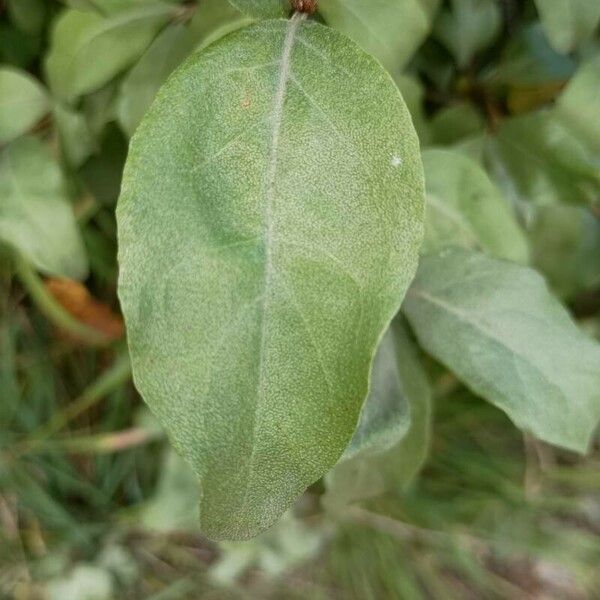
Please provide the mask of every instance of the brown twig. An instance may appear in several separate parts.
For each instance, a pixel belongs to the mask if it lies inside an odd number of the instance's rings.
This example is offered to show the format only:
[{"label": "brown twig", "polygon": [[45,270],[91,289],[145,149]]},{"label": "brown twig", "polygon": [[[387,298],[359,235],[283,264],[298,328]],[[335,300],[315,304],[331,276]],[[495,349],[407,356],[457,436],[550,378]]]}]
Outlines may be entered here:
[{"label": "brown twig", "polygon": [[294,11],[310,14],[314,14],[317,9],[317,0],[292,0],[292,4]]}]

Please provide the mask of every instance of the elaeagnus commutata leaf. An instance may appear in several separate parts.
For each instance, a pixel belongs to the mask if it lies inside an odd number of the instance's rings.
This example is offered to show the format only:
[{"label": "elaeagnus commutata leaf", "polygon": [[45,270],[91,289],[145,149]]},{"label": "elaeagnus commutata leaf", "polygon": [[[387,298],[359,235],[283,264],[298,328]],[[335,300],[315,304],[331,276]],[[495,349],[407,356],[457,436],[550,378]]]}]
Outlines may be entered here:
[{"label": "elaeagnus commutata leaf", "polygon": [[121,301],[126,320],[136,385],[169,434],[174,446],[192,465],[200,481],[200,518],[202,530],[212,538],[246,539],[267,528],[312,484],[335,464],[352,438],[368,388],[369,372],[377,344],[401,302],[415,271],[423,227],[424,185],[417,138],[405,103],[390,77],[375,60],[339,33],[297,16],[290,20],[263,21],[226,36],[186,61],[168,80],[132,139],[118,210]]},{"label": "elaeagnus commutata leaf", "polygon": [[450,369],[472,390],[504,411],[518,427],[549,443],[583,453],[587,450],[600,417],[600,345],[581,331],[558,300],[551,295],[542,277],[533,270],[476,252],[456,248],[423,258],[403,308],[421,345],[426,351]]}]

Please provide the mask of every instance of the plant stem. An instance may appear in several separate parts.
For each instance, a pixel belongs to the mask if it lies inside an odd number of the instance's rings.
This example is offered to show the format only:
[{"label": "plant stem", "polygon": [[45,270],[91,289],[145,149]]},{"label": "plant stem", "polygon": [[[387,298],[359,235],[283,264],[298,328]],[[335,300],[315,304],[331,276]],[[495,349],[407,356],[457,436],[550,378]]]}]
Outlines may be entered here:
[{"label": "plant stem", "polygon": [[83,393],[63,410],[55,415],[45,426],[36,431],[35,435],[12,448],[11,455],[15,457],[38,449],[46,447],[48,438],[60,431],[66,424],[93,406],[112,391],[129,380],[131,373],[131,366],[128,354],[125,350],[115,361],[112,366],[95,381],[83,391]]},{"label": "plant stem", "polygon": [[20,454],[38,453],[52,451],[58,451],[79,454],[102,454],[119,452],[142,445],[161,438],[162,432],[151,429],[145,429],[141,427],[135,427],[121,431],[81,436],[55,440],[37,440],[19,449]]},{"label": "plant stem", "polygon": [[16,273],[22,284],[40,311],[55,325],[90,346],[106,346],[110,340],[103,334],[77,320],[64,309],[47,290],[42,280],[36,272],[22,256],[15,257]]},{"label": "plant stem", "polygon": [[129,380],[131,376],[131,365],[128,353],[125,351],[115,359],[112,366],[106,371],[95,381],[83,391],[81,395],[67,406],[65,409],[55,415],[38,433],[37,438],[46,438],[61,430],[66,424],[93,406],[111,392]]},{"label": "plant stem", "polygon": [[108,394],[129,380],[131,376],[131,363],[129,359],[129,355],[126,350],[119,356],[118,356],[112,366],[82,392],[82,394],[67,406],[64,410],[57,414],[42,428],[41,432],[46,436],[52,435],[63,428],[67,423],[88,410]]}]

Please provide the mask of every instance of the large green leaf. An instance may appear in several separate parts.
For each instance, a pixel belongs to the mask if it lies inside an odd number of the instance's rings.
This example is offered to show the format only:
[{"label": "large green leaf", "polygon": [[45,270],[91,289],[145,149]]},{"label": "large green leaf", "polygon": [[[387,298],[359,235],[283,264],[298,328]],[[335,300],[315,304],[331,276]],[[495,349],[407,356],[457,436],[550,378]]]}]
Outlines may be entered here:
[{"label": "large green leaf", "polygon": [[229,35],[189,59],[166,83],[132,140],[118,211],[121,274],[119,286],[138,389],[164,425],[178,451],[186,457],[200,477],[202,489],[200,516],[203,530],[212,537],[247,538],[270,526],[306,487],[324,474],[339,458],[351,439],[367,389],[368,375],[376,344],[395,312],[414,273],[423,225],[423,177],[416,134],[397,88],[380,66],[345,37],[316,23],[295,18],[290,21],[264,21]]},{"label": "large green leaf", "polygon": [[158,90],[170,74],[193,50],[193,39],[186,27],[180,24],[176,24],[164,30],[151,45],[133,69],[129,73],[122,83],[117,110],[120,123],[126,133],[131,136],[144,115],[150,106]]},{"label": "large green leaf", "polygon": [[422,0],[320,0],[318,4],[319,10],[329,25],[343,32],[352,38],[368,52],[377,58],[391,72],[398,73],[430,32],[432,17],[437,7],[438,2],[429,2]]},{"label": "large green leaf", "polygon": [[41,142],[34,137],[24,137],[6,147],[0,154],[0,241],[5,242],[21,253],[37,268],[49,274],[82,279],[87,274],[87,263],[84,250],[71,208],[65,196],[64,183],[60,169]]},{"label": "large green leaf", "polygon": [[455,151],[431,149],[423,152],[427,194],[426,232],[422,253],[431,253],[452,245],[484,250],[495,256],[523,263],[528,261],[527,241],[507,202],[479,165],[469,157]]},{"label": "large green leaf", "polygon": [[586,450],[600,416],[600,346],[581,332],[558,301],[550,294],[543,280],[535,271],[474,252],[457,249],[423,259],[416,278],[405,300],[404,309],[422,346],[431,354],[453,371],[475,392],[504,410],[517,426],[550,443],[581,452]]},{"label": "large green leaf", "polygon": [[580,42],[591,36],[600,23],[600,2],[596,0],[535,0],[540,16],[542,24],[553,46],[560,52],[566,53],[576,48]]},{"label": "large green leaf", "polygon": [[240,11],[252,17],[263,18],[267,19],[287,16],[292,10],[292,5],[291,0],[229,0],[230,4]]},{"label": "large green leaf", "polygon": [[49,109],[49,103],[47,95],[42,86],[31,76],[25,72],[11,67],[1,67],[0,72],[0,143],[4,143],[12,140],[29,130]]},{"label": "large green leaf", "polygon": [[459,67],[467,68],[477,52],[489,46],[500,32],[501,24],[501,17],[499,5],[495,0],[451,0],[450,8],[443,10],[436,21],[434,34],[451,53]]},{"label": "large green leaf", "polygon": [[173,7],[163,3],[154,3],[118,13],[105,18],[92,12],[65,11],[57,21],[52,34],[51,48],[46,60],[46,69],[50,86],[56,95],[66,101],[71,101],[83,94],[96,90],[134,62],[148,46],[159,29],[173,12]]},{"label": "large green leaf", "polygon": [[337,509],[344,504],[376,497],[389,490],[405,488],[413,479],[422,466],[428,453],[430,432],[431,392],[426,375],[404,325],[398,317],[391,325],[378,350],[371,375],[371,389],[362,411],[358,428],[342,459],[326,477],[327,492],[324,498],[325,505]]}]

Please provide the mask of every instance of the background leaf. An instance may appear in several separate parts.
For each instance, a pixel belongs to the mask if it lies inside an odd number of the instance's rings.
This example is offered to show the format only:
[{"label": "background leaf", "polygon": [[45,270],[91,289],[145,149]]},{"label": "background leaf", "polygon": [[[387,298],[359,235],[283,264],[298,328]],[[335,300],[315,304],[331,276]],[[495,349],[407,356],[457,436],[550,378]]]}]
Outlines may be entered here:
[{"label": "background leaf", "polygon": [[493,63],[484,76],[484,80],[493,85],[501,84],[521,88],[529,88],[551,84],[559,85],[565,83],[573,74],[576,69],[576,62],[570,57],[557,53],[550,45],[542,27],[538,22],[525,27],[511,36],[498,61]]},{"label": "background leaf", "polygon": [[600,112],[600,52],[595,57],[584,63],[577,72],[557,101],[556,112],[558,116],[572,131],[576,135],[587,144],[590,149],[598,159],[596,163],[600,170],[600,120],[598,116]]},{"label": "background leaf", "polygon": [[426,232],[422,252],[426,254],[438,251],[447,246],[457,246],[484,250],[494,256],[523,263],[528,261],[527,241],[507,203],[481,167],[471,159],[457,152],[448,150],[429,149],[423,152],[427,195]]},{"label": "background leaf", "polygon": [[410,408],[407,399],[403,396],[402,385],[399,370],[396,346],[397,342],[395,328],[391,324],[377,349],[371,372],[369,393],[362,408],[358,425],[350,443],[344,453],[342,460],[347,460],[358,454],[365,454],[381,452],[395,445],[399,440],[403,438],[410,426]]},{"label": "background leaf", "polygon": [[20,252],[40,270],[49,274],[81,279],[87,275],[87,262],[72,211],[65,194],[64,183],[60,169],[41,142],[34,137],[25,137],[4,148],[0,154],[0,239]]},{"label": "background leaf", "polygon": [[401,414],[406,415],[404,426],[396,428],[393,442],[386,447],[363,446],[351,455],[346,455],[325,477],[327,491],[322,501],[331,510],[339,511],[344,505],[377,497],[389,491],[401,491],[409,485],[422,467],[428,454],[431,423],[431,392],[425,371],[419,360],[416,349],[401,318],[396,318],[385,335],[391,346],[395,367],[393,387],[387,375],[383,370],[377,370],[377,359],[382,356],[380,349],[375,360],[371,384],[371,393],[365,406],[381,398],[389,405],[396,404]]},{"label": "background leaf", "polygon": [[[415,0],[341,0],[320,0],[318,4],[319,11],[329,25],[344,33],[353,39],[368,52],[374,56],[392,73],[397,73],[407,62],[425,38],[430,29],[433,16],[439,3],[435,1]],[[401,28],[402,35],[397,34]]]},{"label": "background leaf", "polygon": [[[401,318],[397,318],[392,323],[379,348],[374,363],[371,381],[371,390],[363,408],[360,425],[343,458],[325,477],[327,492],[323,499],[324,504],[331,509],[339,510],[345,504],[373,498],[391,490],[399,490],[406,487],[414,478],[421,468],[428,454],[431,423],[431,392],[425,371],[419,360],[416,349]],[[361,435],[361,427],[366,434],[372,426],[377,426],[379,420],[368,420],[370,406],[378,409],[375,414],[382,415],[389,414],[395,425],[385,428],[386,434],[383,439],[379,434]]]},{"label": "background leaf", "polygon": [[149,4],[113,15],[105,18],[95,13],[72,11],[66,11],[57,21],[52,34],[52,46],[46,61],[46,70],[51,89],[59,97],[68,102],[83,94],[96,90],[134,62],[143,52],[174,9],[166,4]]},{"label": "background leaf", "polygon": [[[139,8],[148,5],[156,4],[158,0],[61,0],[70,7],[80,11],[90,11],[105,16],[128,10],[134,8]],[[163,3],[167,3],[174,4],[181,3],[185,0],[162,0]]]},{"label": "background leaf", "polygon": [[49,111],[49,103],[47,95],[43,87],[31,76],[21,70],[9,67],[0,67],[0,143],[4,143],[12,140],[26,132],[36,124]]},{"label": "background leaf", "polygon": [[191,35],[184,25],[176,24],[164,30],[155,40],[124,80],[121,87],[117,110],[120,124],[127,135],[131,136],[144,115],[150,106],[158,90],[170,74],[193,50],[193,40]]},{"label": "background leaf", "polygon": [[8,0],[7,4],[10,17],[21,29],[29,34],[38,35],[42,30],[47,14],[47,7],[44,0]]},{"label": "background leaf", "polygon": [[417,137],[396,86],[376,62],[343,36],[322,26],[295,18],[291,21],[265,21],[229,35],[189,59],[166,83],[134,138],[129,155],[118,212],[121,269],[120,296],[127,324],[136,384],[169,433],[174,445],[190,462],[202,481],[201,520],[203,532],[213,537],[247,538],[270,526],[308,485],[317,480],[338,460],[353,434],[367,389],[368,375],[377,341],[393,315],[413,275],[422,234],[423,184]]},{"label": "background leaf", "polygon": [[58,131],[61,149],[68,164],[74,167],[79,167],[92,154],[95,149],[95,142],[89,129],[88,124],[83,114],[57,102],[54,109],[54,114],[55,124]]},{"label": "background leaf", "polygon": [[284,17],[288,15],[292,12],[290,0],[229,0],[230,4],[240,11],[252,17],[262,18],[266,19],[271,18]]},{"label": "background leaf", "polygon": [[471,103],[456,103],[437,112],[432,118],[429,124],[432,144],[448,145],[455,144],[468,137],[479,135],[485,131],[485,120],[479,111]]},{"label": "background leaf", "polygon": [[497,181],[508,197],[514,200],[517,205],[521,202],[532,202],[540,205],[563,202],[569,204],[590,204],[596,201],[600,193],[600,171],[595,157],[591,154],[587,145],[556,117],[554,111],[547,109],[503,120],[494,136],[490,137],[486,146],[486,159]]},{"label": "background leaf", "polygon": [[592,290],[600,285],[600,220],[585,208],[561,205],[542,206],[535,212],[529,227],[532,252],[532,261],[536,268],[543,273],[555,293],[564,298],[570,299],[587,290]]},{"label": "background leaf", "polygon": [[459,67],[466,68],[477,53],[491,44],[500,32],[501,22],[501,16],[499,4],[493,0],[451,0],[449,8],[442,11],[436,21],[434,35],[449,50]]},{"label": "background leaf", "polygon": [[549,293],[543,280],[535,271],[477,253],[458,249],[422,259],[418,272],[404,303],[404,310],[421,344],[429,353],[448,367],[475,392],[504,410],[517,426],[550,443],[584,453],[600,417],[600,346],[581,332],[558,301]]},{"label": "background leaf", "polygon": [[117,106],[119,91],[119,86],[116,82],[112,82],[97,91],[89,94],[83,99],[82,106],[88,128],[95,140],[99,142],[107,125],[112,122],[117,120]]},{"label": "background leaf", "polygon": [[566,53],[574,49],[584,40],[590,37],[600,22],[600,3],[595,0],[535,0],[540,16],[542,24],[552,44],[559,52]]},{"label": "background leaf", "polygon": [[251,23],[254,18],[237,9],[231,3],[220,0],[206,0],[197,6],[196,11],[189,24],[189,30],[198,49],[202,48],[217,40],[224,35]]}]

